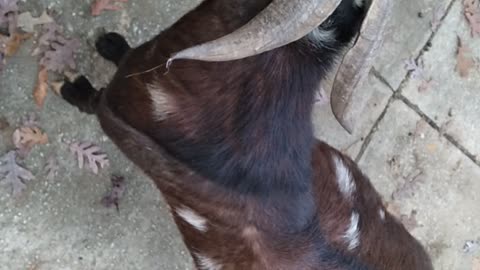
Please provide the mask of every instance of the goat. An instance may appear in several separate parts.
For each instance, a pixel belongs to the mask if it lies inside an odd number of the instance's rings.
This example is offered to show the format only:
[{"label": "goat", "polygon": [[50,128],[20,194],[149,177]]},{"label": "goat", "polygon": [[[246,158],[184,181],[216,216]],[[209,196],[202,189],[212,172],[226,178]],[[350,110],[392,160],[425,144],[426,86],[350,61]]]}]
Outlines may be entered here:
[{"label": "goat", "polygon": [[[393,270],[433,270],[429,257],[423,248],[385,208],[378,193],[352,160],[326,144],[314,138],[311,117],[315,90],[344,47],[348,45],[360,30],[367,12],[366,0],[344,0],[334,5],[306,35],[297,32],[292,42],[284,40],[273,47],[252,46],[255,52],[243,54],[232,51],[232,60],[221,58],[188,60],[188,48],[224,37],[249,22],[253,23],[258,14],[267,12],[272,5],[300,8],[306,3],[307,12],[313,3],[334,3],[326,0],[206,0],[152,40],[134,49],[117,33],[108,33],[98,39],[96,44],[99,54],[119,66],[115,76],[106,88],[97,92],[83,75],[73,81],[66,80],[60,91],[64,99],[84,112],[97,115],[103,129],[129,159],[151,177],[165,198],[185,243],[199,270],[269,269],[362,270],[384,269]],[[283,16],[291,11],[273,12]],[[263,33],[269,29],[258,29]]]}]

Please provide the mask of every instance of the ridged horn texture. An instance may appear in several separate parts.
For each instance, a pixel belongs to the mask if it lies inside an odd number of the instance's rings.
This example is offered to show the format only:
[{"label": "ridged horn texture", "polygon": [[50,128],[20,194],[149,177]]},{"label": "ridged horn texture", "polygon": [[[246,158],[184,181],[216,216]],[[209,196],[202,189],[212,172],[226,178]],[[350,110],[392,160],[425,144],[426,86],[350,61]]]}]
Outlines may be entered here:
[{"label": "ridged horn texture", "polygon": [[273,0],[271,4],[265,8],[262,12],[245,25],[232,33],[216,40],[186,49],[174,54],[169,60],[169,63],[176,59],[190,59],[208,61],[227,61],[240,59],[252,56],[281,47],[300,39],[317,27],[331,15],[341,2],[341,0]]},{"label": "ridged horn texture", "polygon": [[393,3],[393,0],[373,0],[370,5],[368,12],[364,21],[358,37],[354,45],[345,55],[334,80],[331,98],[331,104],[333,113],[338,121],[349,133],[353,132],[354,124],[354,116],[352,110],[351,100],[354,93],[361,85],[362,80],[367,76],[373,64],[374,60],[379,48],[382,46],[384,34]]}]

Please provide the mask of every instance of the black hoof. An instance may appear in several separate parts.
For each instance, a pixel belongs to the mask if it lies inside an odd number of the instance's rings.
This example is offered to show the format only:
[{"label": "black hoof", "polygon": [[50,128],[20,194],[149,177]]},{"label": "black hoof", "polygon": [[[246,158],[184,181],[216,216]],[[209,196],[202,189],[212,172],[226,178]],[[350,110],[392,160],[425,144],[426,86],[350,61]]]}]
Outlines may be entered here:
[{"label": "black hoof", "polygon": [[90,83],[84,76],[81,76],[73,82],[66,80],[60,90],[61,97],[72,105],[76,107],[81,111],[86,113],[91,114],[95,113],[95,110],[99,93]]},{"label": "black hoof", "polygon": [[97,50],[101,56],[108,60],[113,62],[118,65],[121,60],[130,49],[130,47],[127,42],[123,36],[117,33],[112,32],[103,35],[98,38],[95,45]]}]

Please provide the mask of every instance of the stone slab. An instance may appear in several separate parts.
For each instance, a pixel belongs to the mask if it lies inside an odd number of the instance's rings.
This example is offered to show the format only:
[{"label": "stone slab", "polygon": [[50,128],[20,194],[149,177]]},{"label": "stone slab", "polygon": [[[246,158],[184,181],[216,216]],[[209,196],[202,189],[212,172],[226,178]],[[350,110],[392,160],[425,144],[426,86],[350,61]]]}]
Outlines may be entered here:
[{"label": "stone slab", "polygon": [[429,125],[412,110],[400,101],[395,101],[390,107],[361,160],[360,165],[389,204],[392,211],[398,215],[406,215],[403,219],[410,228],[412,233],[424,243],[434,262],[436,270],[471,270],[472,258],[480,256],[480,249],[468,254],[463,251],[464,244],[469,240],[475,240],[480,238],[480,192],[480,168]]},{"label": "stone slab", "polygon": [[419,91],[419,87],[422,81],[417,79],[410,79],[403,90],[404,95],[439,126],[442,127],[442,131],[451,136],[472,154],[480,158],[480,145],[478,141],[480,137],[480,67],[473,67],[468,77],[462,78],[456,70],[457,37],[460,37],[464,44],[470,48],[471,52],[467,57],[480,58],[480,37],[472,38],[462,12],[462,6],[461,1],[456,1],[441,27],[432,42],[432,47],[423,56],[425,78],[432,79],[431,87],[425,91]]}]

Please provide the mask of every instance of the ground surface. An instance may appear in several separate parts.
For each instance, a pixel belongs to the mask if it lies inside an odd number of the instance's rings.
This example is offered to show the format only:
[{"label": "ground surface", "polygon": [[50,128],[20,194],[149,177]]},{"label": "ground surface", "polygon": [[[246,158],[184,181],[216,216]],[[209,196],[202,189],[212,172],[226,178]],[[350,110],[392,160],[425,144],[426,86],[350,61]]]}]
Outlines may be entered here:
[{"label": "ground surface", "polygon": [[[480,137],[480,69],[473,69],[468,78],[461,78],[455,70],[456,63],[457,35],[470,45],[473,56],[480,57],[480,38],[472,38],[464,19],[460,0],[397,0],[386,43],[362,91],[357,96],[357,126],[354,136],[347,135],[333,119],[328,106],[318,105],[315,112],[317,135],[355,158],[389,204],[392,211],[403,218],[414,235],[424,243],[432,257],[438,270],[472,270],[473,261],[480,256],[480,249],[464,248],[466,242],[480,240],[480,144],[476,142]],[[0,270],[135,269],[191,269],[191,263],[166,207],[159,194],[150,181],[128,162],[102,133],[95,119],[77,112],[53,95],[49,96],[42,111],[37,110],[31,97],[37,70],[37,60],[29,55],[33,45],[28,41],[0,75],[0,117],[5,117],[13,128],[18,125],[22,115],[36,111],[41,120],[41,126],[50,135],[50,144],[36,148],[23,164],[37,175],[20,198],[12,198],[7,187],[0,185]],[[100,28],[122,32],[135,45],[142,43],[197,4],[199,0],[130,0],[123,11],[106,13],[94,19],[89,14],[89,1],[59,0],[23,1],[21,8],[38,14],[46,8],[57,10],[60,24],[83,41],[78,57],[79,69],[99,87],[107,82],[115,69],[93,52],[92,41]],[[81,140],[96,141],[110,156],[111,166],[98,175],[78,169],[64,142]],[[128,177],[127,192],[118,212],[101,206],[99,200],[108,189],[110,173],[119,173]],[[424,61],[424,76],[432,79],[431,87],[424,91],[418,91],[422,79],[414,78],[404,69],[404,60],[414,57]],[[61,168],[55,180],[47,180],[42,174],[45,157],[53,155],[57,157]],[[0,130],[0,156],[12,148],[10,140],[12,128]],[[433,14],[442,19],[439,28],[432,32],[431,23]]]}]

